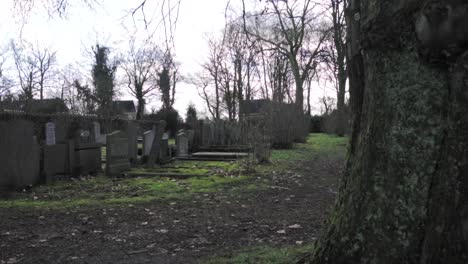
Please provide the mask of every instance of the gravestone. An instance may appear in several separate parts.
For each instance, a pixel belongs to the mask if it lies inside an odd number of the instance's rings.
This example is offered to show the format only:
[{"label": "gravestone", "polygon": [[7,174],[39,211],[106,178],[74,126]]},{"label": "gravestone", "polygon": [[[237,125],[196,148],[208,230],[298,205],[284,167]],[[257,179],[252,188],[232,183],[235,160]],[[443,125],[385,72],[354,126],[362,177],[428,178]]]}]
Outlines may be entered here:
[{"label": "gravestone", "polygon": [[114,177],[121,176],[124,172],[129,170],[130,166],[128,149],[128,138],[127,134],[121,131],[117,131],[107,135],[106,144],[107,148],[106,152],[106,175],[110,177]]},{"label": "gravestone", "polygon": [[138,143],[137,128],[137,124],[134,122],[130,121],[128,122],[127,123],[127,127],[126,131],[128,138],[128,153],[129,159],[132,164],[136,164],[137,160],[138,152]]},{"label": "gravestone", "polygon": [[189,155],[188,148],[189,148],[188,143],[188,138],[184,131],[181,131],[177,136],[177,156],[181,157],[185,157]]},{"label": "gravestone", "polygon": [[34,136],[34,125],[31,121],[19,120],[13,120],[6,122],[0,122],[0,189],[8,189],[27,186],[38,183],[40,174],[40,148]]},{"label": "gravestone", "polygon": [[202,146],[203,146],[207,147],[211,145],[211,134],[210,123],[208,122],[203,122],[202,129]]},{"label": "gravestone", "polygon": [[106,142],[103,142],[103,138],[105,138],[105,136],[101,135],[101,127],[99,122],[93,122],[93,129],[94,139],[96,143],[100,143],[103,144]]},{"label": "gravestone", "polygon": [[150,152],[148,156],[147,167],[152,168],[154,165],[156,161],[157,163],[160,159],[160,149],[162,137],[166,126],[166,122],[164,120],[160,121],[159,121],[156,127],[156,131],[154,139],[152,143]]},{"label": "gravestone", "polygon": [[143,134],[143,146],[142,155],[144,156],[148,156],[151,150],[151,147],[156,133],[156,129],[154,126],[153,129],[145,132]]},{"label": "gravestone", "polygon": [[46,123],[46,145],[54,145],[56,144],[55,131],[55,125],[53,122],[50,122]]},{"label": "gravestone", "polygon": [[167,160],[169,156],[170,158],[169,151],[169,135],[168,133],[164,133],[162,138],[161,140],[160,157],[161,160]]},{"label": "gravestone", "polygon": [[67,143],[67,142],[69,138],[68,131],[69,133],[69,127],[70,123],[62,119],[58,119],[53,121],[55,125],[55,138],[56,144],[61,143]]},{"label": "gravestone", "polygon": [[69,147],[74,149],[73,153],[70,157],[74,158],[72,164],[73,176],[81,175],[85,175],[94,174],[102,170],[101,163],[101,144],[95,142],[94,137],[94,131],[90,133],[90,130],[94,130],[94,126],[84,128],[80,129],[77,128],[72,134],[74,135],[73,144],[74,145]]},{"label": "gravestone", "polygon": [[67,143],[61,143],[63,144],[47,145],[43,146],[43,173],[46,178],[46,182],[52,181],[56,179],[56,175],[70,175],[70,168],[69,149],[70,145]]},{"label": "gravestone", "polygon": [[192,129],[188,130],[186,130],[186,134],[188,139],[189,150],[193,148],[194,147],[195,135],[195,131]]},{"label": "gravestone", "polygon": [[86,144],[80,144],[79,147],[75,149],[75,166],[77,173],[83,175],[94,174],[102,170],[101,165],[101,148],[100,144],[92,143]]}]

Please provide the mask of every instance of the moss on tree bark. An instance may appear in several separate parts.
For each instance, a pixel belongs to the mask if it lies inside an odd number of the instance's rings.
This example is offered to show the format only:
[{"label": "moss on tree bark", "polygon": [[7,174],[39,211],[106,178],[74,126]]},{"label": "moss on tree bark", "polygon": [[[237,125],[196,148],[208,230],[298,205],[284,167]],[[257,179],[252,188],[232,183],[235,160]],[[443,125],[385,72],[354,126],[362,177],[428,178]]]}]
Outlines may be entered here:
[{"label": "moss on tree bark", "polygon": [[350,47],[350,86],[352,110],[354,115],[353,128],[346,167],[339,194],[326,231],[316,246],[316,250],[307,263],[468,263],[466,234],[468,230],[468,174],[468,108],[465,94],[468,89],[468,56],[459,55],[451,61],[434,62],[424,56],[414,28],[415,17],[423,5],[422,1],[403,1],[351,0],[348,12]]}]

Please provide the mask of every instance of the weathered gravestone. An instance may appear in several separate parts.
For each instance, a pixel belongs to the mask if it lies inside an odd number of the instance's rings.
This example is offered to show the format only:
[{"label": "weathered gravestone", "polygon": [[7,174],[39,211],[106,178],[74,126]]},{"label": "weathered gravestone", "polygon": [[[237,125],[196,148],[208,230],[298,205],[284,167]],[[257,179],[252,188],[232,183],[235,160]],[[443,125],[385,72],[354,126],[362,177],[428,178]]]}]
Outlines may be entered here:
[{"label": "weathered gravestone", "polygon": [[34,125],[32,122],[23,120],[14,120],[6,122],[0,122],[0,189],[8,189],[17,187],[21,187],[38,183],[40,174],[39,175],[40,165],[40,148],[35,139],[34,132]]},{"label": "weathered gravestone", "polygon": [[55,129],[55,124],[52,122],[47,122],[45,126],[46,141],[46,145],[55,145],[56,143],[56,139],[55,134],[56,136]]},{"label": "weathered gravestone", "polygon": [[181,157],[185,157],[189,155],[188,148],[189,148],[188,143],[188,138],[184,131],[181,131],[177,136],[177,156]]},{"label": "weathered gravestone", "polygon": [[204,123],[203,121],[202,132],[202,146],[208,147],[211,146],[212,142],[212,134],[211,123],[205,121]]},{"label": "weathered gravestone", "polygon": [[137,124],[134,122],[130,121],[128,122],[127,123],[127,127],[126,131],[128,138],[128,153],[129,159],[132,164],[136,164],[137,160],[138,152],[138,141],[137,128]]},{"label": "weathered gravestone", "polygon": [[148,156],[147,166],[150,168],[154,166],[155,162],[159,161],[160,159],[160,150],[162,137],[166,126],[166,122],[162,120],[163,121],[159,121],[156,127],[156,132],[154,140],[153,140],[150,152]]},{"label": "weathered gravestone", "polygon": [[164,133],[162,138],[161,140],[160,157],[161,160],[167,160],[169,156],[169,135],[168,133]]},{"label": "weathered gravestone", "polygon": [[81,175],[94,174],[101,171],[101,144],[95,142],[94,135],[93,137],[88,129],[79,129],[75,132],[74,145],[74,159],[75,157],[74,164],[74,175],[80,174]]},{"label": "weathered gravestone", "polygon": [[93,122],[93,129],[95,141],[96,143],[105,144],[106,144],[106,136],[102,134],[101,133],[101,126],[99,122]]},{"label": "weathered gravestone", "polygon": [[152,144],[156,134],[156,127],[154,126],[152,130],[147,131],[143,133],[143,146],[142,155],[144,156],[148,156],[151,150]]},{"label": "weathered gravestone", "polygon": [[121,176],[124,172],[129,170],[130,166],[128,149],[128,139],[127,134],[121,131],[117,131],[107,135],[106,144],[106,175],[110,177],[114,177]]},{"label": "weathered gravestone", "polygon": [[186,134],[188,139],[189,150],[193,148],[195,143],[195,131],[191,129],[190,130],[186,130]]},{"label": "weathered gravestone", "polygon": [[74,165],[74,162],[70,156],[70,150],[69,148],[75,146],[72,144],[60,143],[62,144],[48,145],[43,146],[43,172],[46,178],[46,182],[54,181],[57,177],[57,175],[70,175],[73,173],[72,169]]}]

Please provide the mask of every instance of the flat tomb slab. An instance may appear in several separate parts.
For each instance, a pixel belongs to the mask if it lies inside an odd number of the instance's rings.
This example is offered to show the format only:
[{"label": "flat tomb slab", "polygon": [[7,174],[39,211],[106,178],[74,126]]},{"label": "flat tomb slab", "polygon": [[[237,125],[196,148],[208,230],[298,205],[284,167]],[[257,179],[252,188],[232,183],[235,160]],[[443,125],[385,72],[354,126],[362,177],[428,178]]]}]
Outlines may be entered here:
[{"label": "flat tomb slab", "polygon": [[248,153],[242,152],[197,152],[192,154],[192,157],[199,158],[203,157],[210,158],[224,158],[228,159],[233,158],[242,158],[247,157],[250,155]]}]

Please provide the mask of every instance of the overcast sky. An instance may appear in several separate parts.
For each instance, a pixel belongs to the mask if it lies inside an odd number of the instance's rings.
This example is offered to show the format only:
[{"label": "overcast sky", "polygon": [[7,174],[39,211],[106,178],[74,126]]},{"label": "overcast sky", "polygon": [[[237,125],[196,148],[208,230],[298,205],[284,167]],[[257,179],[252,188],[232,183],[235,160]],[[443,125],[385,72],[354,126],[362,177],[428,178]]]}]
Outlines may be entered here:
[{"label": "overcast sky", "polygon": [[[57,58],[60,65],[71,63],[81,65],[83,72],[89,71],[91,66],[86,51],[97,42],[101,43],[117,50],[124,49],[129,37],[128,31],[137,28],[140,35],[143,36],[149,32],[155,32],[154,38],[162,44],[164,40],[163,26],[157,23],[161,21],[161,0],[149,0],[145,10],[147,19],[153,21],[148,32],[143,26],[141,13],[137,13],[135,23],[127,12],[139,5],[139,0],[128,1],[122,0],[99,0],[100,4],[92,9],[84,6],[72,6],[69,10],[66,18],[50,17],[39,5],[24,22],[14,9],[13,0],[2,0],[2,7],[0,11],[0,46],[7,45],[10,39],[16,40],[20,38],[33,44],[51,48],[57,51]],[[224,16],[227,3],[229,2],[231,9],[240,9],[241,0],[182,0],[180,6],[176,29],[174,33],[176,57],[181,64],[181,73],[184,75],[197,73],[207,53],[206,35],[218,34],[224,26],[225,21]],[[177,86],[175,107],[183,117],[189,101],[195,103],[200,110],[205,107],[194,86],[180,82]],[[312,93],[312,105],[316,104],[318,97],[323,95],[324,88],[314,87]],[[121,99],[131,99],[123,88]],[[157,99],[150,106],[159,106]],[[333,96],[333,92],[328,89],[327,94]],[[177,0],[170,0],[172,6]],[[159,30],[154,30],[157,25]]]}]

